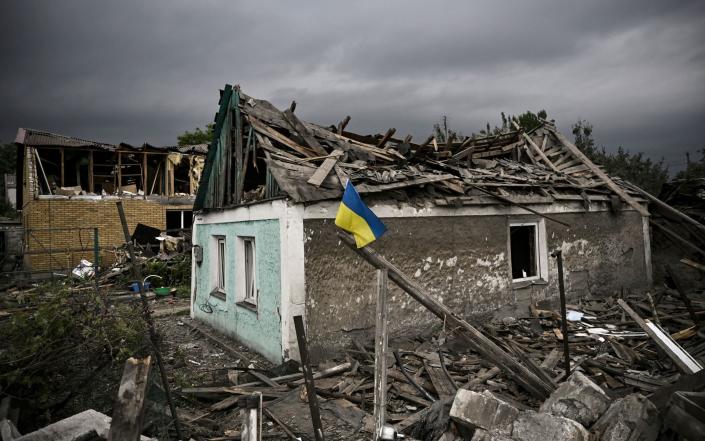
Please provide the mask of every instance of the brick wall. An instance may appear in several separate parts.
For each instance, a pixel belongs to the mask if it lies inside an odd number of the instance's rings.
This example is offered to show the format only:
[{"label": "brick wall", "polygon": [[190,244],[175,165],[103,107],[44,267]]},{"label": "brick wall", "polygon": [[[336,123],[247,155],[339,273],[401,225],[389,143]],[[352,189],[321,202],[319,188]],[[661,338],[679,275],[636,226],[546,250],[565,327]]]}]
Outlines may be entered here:
[{"label": "brick wall", "polygon": [[[93,263],[93,230],[73,231],[31,231],[32,229],[78,227],[98,227],[102,265],[109,264],[115,261],[115,254],[111,251],[125,243],[115,198],[90,200],[80,199],[37,199],[29,201],[23,210],[24,226],[28,233],[26,248],[31,252],[53,249],[81,248],[85,251],[32,255],[26,255],[24,264],[34,270],[48,270],[52,268],[71,268],[76,266],[82,258]],[[162,204],[156,201],[124,198],[123,203],[130,233],[134,231],[135,226],[140,223],[161,229],[166,229],[166,209],[191,209],[190,205],[179,206]]]}]

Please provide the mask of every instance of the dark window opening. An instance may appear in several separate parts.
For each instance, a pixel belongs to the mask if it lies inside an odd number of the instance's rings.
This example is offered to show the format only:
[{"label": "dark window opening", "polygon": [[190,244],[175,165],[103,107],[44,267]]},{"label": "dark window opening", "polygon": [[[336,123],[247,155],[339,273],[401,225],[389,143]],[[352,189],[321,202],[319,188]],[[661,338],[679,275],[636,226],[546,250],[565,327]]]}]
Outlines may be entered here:
[{"label": "dark window opening", "polygon": [[0,257],[4,257],[6,252],[6,242],[5,231],[0,231]]},{"label": "dark window opening", "polygon": [[192,210],[166,210],[166,226],[167,232],[171,235],[176,236],[179,231],[185,229],[190,229],[192,224]]},{"label": "dark window opening", "polygon": [[536,225],[518,225],[510,227],[511,259],[512,279],[521,279],[534,277],[538,275],[537,252],[537,234]]},{"label": "dark window opening", "polygon": [[[245,175],[245,179],[243,185],[243,192],[249,192],[265,186],[267,181],[267,165],[263,158],[256,158],[256,161],[252,161],[251,155],[246,166],[248,167]],[[254,165],[254,164],[256,164],[256,169]]]}]

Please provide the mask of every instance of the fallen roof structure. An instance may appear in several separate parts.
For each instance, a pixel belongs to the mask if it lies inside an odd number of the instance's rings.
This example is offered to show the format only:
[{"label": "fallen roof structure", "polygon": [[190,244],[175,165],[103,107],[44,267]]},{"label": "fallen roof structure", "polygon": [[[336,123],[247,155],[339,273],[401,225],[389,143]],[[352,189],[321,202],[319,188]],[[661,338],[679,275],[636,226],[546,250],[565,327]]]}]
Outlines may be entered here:
[{"label": "fallen roof structure", "polygon": [[[432,136],[417,144],[410,135],[402,139],[394,137],[396,130],[392,128],[383,135],[365,136],[345,131],[349,116],[336,126],[326,127],[300,120],[294,113],[295,103],[282,113],[267,101],[255,99],[228,85],[221,93],[220,110],[216,116],[215,137],[194,208],[207,210],[226,207],[285,194],[297,203],[340,198],[346,180],[351,179],[360,193],[372,193],[405,191],[407,197],[413,197],[415,190],[433,194],[436,205],[447,205],[473,203],[488,197],[507,202],[509,192],[520,202],[522,197],[535,196],[560,200],[603,200],[615,195],[645,217],[650,214],[637,199],[641,192],[609,176],[560,133],[552,123],[547,121],[528,132],[514,123],[516,130],[490,136],[449,141],[441,145]],[[257,184],[266,184],[265,194],[252,194]],[[266,163],[266,173],[258,168],[261,159]]]}]

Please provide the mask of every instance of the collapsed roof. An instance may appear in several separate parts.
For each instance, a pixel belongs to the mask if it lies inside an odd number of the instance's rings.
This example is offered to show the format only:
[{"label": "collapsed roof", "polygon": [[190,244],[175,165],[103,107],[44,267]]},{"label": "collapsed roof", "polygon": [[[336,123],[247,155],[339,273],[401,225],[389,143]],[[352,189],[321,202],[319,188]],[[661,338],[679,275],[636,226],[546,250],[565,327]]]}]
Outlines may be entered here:
[{"label": "collapsed roof", "polygon": [[576,200],[588,203],[591,199],[622,200],[644,215],[649,213],[633,196],[639,193],[607,175],[559,132],[553,123],[546,121],[528,131],[514,123],[516,129],[490,136],[452,139],[442,143],[432,136],[418,143],[410,136],[396,138],[394,128],[380,135],[360,135],[345,130],[350,116],[335,126],[324,126],[303,121],[295,115],[295,103],[282,112],[267,101],[249,97],[238,88],[227,85],[221,93],[219,110],[215,118],[215,136],[209,152],[194,209],[217,209],[249,202],[284,196],[296,202],[309,202],[340,198],[346,181],[350,179],[360,193],[379,194],[397,199],[422,197],[438,205],[459,205],[479,203],[488,198],[496,203],[508,203],[542,197],[546,203],[555,200]]},{"label": "collapsed roof", "polygon": [[27,128],[20,128],[16,136],[15,143],[18,144],[36,147],[54,147],[59,148],[64,147],[69,148],[110,151],[127,150],[154,152],[176,152],[185,154],[206,155],[209,146],[205,144],[178,146],[179,145],[167,146],[157,146],[145,143],[140,146],[135,146],[125,143],[113,144],[95,141]]}]

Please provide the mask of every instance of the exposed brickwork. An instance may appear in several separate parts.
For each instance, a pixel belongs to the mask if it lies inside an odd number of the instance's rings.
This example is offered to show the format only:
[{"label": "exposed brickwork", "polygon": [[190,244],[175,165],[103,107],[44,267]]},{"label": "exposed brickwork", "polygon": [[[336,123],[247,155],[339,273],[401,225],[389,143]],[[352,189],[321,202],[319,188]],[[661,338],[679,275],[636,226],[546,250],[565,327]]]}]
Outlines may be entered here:
[{"label": "exposed brickwork", "polygon": [[[30,233],[27,242],[27,251],[34,252],[49,249],[83,248],[85,252],[58,253],[33,255],[26,255],[25,264],[30,266],[33,270],[47,270],[53,268],[75,267],[82,258],[93,262],[93,232],[88,230],[80,231],[30,231],[33,229],[79,227],[98,227],[101,252],[101,260],[105,265],[114,262],[116,256],[111,251],[124,243],[124,237],[116,205],[116,198],[95,200],[63,199],[37,199],[29,201],[23,210],[24,226]],[[191,210],[191,205],[167,205],[151,200],[124,198],[123,203],[130,233],[132,233],[136,225],[140,223],[161,229],[166,229],[166,209],[178,209]]]}]

